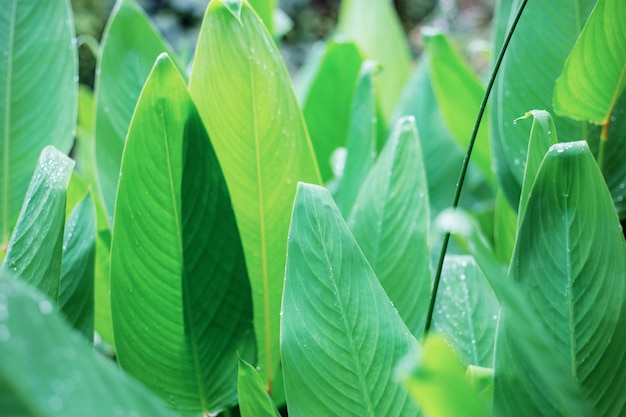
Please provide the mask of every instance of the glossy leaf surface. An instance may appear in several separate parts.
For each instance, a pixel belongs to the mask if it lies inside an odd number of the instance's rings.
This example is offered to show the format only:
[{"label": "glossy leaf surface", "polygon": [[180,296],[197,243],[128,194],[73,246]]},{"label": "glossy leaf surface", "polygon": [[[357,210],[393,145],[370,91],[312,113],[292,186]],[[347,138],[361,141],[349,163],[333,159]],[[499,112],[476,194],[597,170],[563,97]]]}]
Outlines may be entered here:
[{"label": "glossy leaf surface", "polygon": [[617,100],[623,91],[626,84],[626,8],[626,2],[619,0],[599,0],[592,12],[566,62],[562,72],[556,82],[554,93],[554,106],[557,113],[579,120],[592,122],[598,124],[607,124]]},{"label": "glossy leaf surface", "polygon": [[11,237],[2,268],[13,272],[30,285],[38,289],[56,303],[59,297],[59,291],[65,217],[66,191],[74,165],[73,161],[52,146],[48,146],[42,151],[26,195],[18,221]]},{"label": "glossy leaf surface", "polygon": [[446,335],[456,348],[465,367],[471,364],[486,367],[493,367],[493,355],[496,327],[499,309],[499,304],[483,273],[471,256],[448,255],[444,264],[433,320],[433,330]]},{"label": "glossy leaf surface", "polygon": [[420,335],[424,325],[431,285],[430,252],[428,244],[428,233],[430,221],[427,184],[422,166],[422,153],[413,118],[409,116],[399,120],[394,132],[364,182],[348,221],[349,226],[364,254],[389,297],[394,304],[403,320],[414,335]]},{"label": "glossy leaf surface", "polygon": [[489,415],[485,406],[476,393],[466,380],[464,368],[461,361],[442,336],[438,335],[430,335],[426,340],[421,352],[412,352],[400,364],[397,371],[400,379],[413,399],[419,404],[425,415],[432,417],[456,417],[460,416],[485,417]]},{"label": "glossy leaf surface", "polygon": [[388,119],[395,107],[402,90],[410,74],[411,66],[411,57],[407,41],[392,2],[385,0],[346,0],[341,2],[337,32],[354,40],[367,58],[377,61],[382,66],[382,72],[379,79],[381,106],[383,116]]},{"label": "glossy leaf surface", "polygon": [[[520,227],[515,251],[510,270],[511,278],[520,283],[531,305],[540,311],[550,312],[540,316],[543,324],[549,331],[549,345],[569,366],[569,377],[579,384],[584,396],[598,416],[621,415],[626,408],[626,402],[621,389],[626,378],[625,354],[626,316],[625,312],[626,288],[623,277],[626,266],[626,244],[608,191],[593,156],[583,141],[553,145],[547,154],[536,177]],[[535,378],[528,370],[527,359],[516,355],[517,337],[509,332],[503,332],[499,340],[496,366],[506,366],[517,371],[518,380],[506,378],[496,379],[494,405],[502,414],[521,409],[528,415],[552,415],[564,406],[554,402],[543,387],[534,385]],[[519,359],[511,362],[510,355]]]},{"label": "glossy leaf surface", "polygon": [[10,416],[79,417],[91,412],[107,416],[126,415],[164,417],[173,415],[156,397],[110,362],[104,359],[55,312],[51,301],[2,270],[0,274],[0,306],[3,313],[0,322],[0,408],[4,415]]},{"label": "glossy leaf surface", "polygon": [[335,201],[344,217],[348,216],[354,204],[362,184],[374,163],[377,155],[378,141],[377,133],[379,124],[383,122],[378,120],[378,97],[375,87],[375,78],[380,70],[374,61],[365,61],[361,67],[352,104],[348,134],[348,140],[346,146],[347,153],[343,173]]},{"label": "glossy leaf surface", "polygon": [[264,382],[254,367],[239,357],[238,386],[239,409],[242,417],[281,417],[271,398],[265,389]]},{"label": "glossy leaf surface", "polygon": [[280,308],[285,266],[285,253],[290,214],[297,181],[320,182],[314,154],[303,119],[282,59],[270,35],[245,1],[241,6],[240,14],[235,13],[225,1],[217,0],[210,3],[203,21],[189,89],[212,140],[229,188],[242,240],[253,293],[254,323],[258,352],[258,365],[267,387],[271,393],[274,376],[279,367],[279,334]]},{"label": "glossy leaf surface", "polygon": [[103,36],[101,52],[96,71],[97,76],[96,83],[95,150],[100,189],[108,217],[112,219],[123,149],[132,115],[139,95],[156,59],[160,53],[167,52],[172,55],[170,50],[147,16],[134,0],[118,0],[115,6]]},{"label": "glossy leaf surface", "polygon": [[356,83],[363,59],[361,53],[355,43],[342,37],[337,37],[328,41],[327,45],[303,103],[303,112],[317,158],[320,171],[323,181],[328,181],[332,176],[332,171],[330,163],[331,154],[338,147],[346,145],[350,121],[351,107],[355,91]]},{"label": "glossy leaf surface", "polygon": [[59,309],[63,312],[66,319],[89,340],[93,340],[94,326],[94,283],[96,240],[96,217],[94,204],[90,192],[72,211],[65,225],[63,243],[63,255],[59,295]]},{"label": "glossy leaf surface", "polygon": [[[527,129],[519,125],[514,125],[514,120],[532,109],[543,109],[553,114],[552,103],[555,82],[562,70],[565,61],[577,38],[596,0],[535,0],[528,3],[520,20],[502,63],[494,88],[489,108],[489,115],[492,149],[498,180],[507,198],[513,207],[518,207],[522,184],[529,136]],[[591,139],[594,133],[585,124],[561,117],[555,117],[554,122],[561,137],[568,140]],[[514,0],[500,7],[495,23],[498,29],[498,50],[504,37],[504,27],[509,27],[513,18],[521,4],[521,0]]]},{"label": "glossy leaf surface", "polygon": [[395,416],[417,416],[417,410],[402,387],[394,380],[393,367],[416,342],[394,308],[346,225],[326,188],[301,183],[296,196],[290,228],[281,331],[281,349],[289,414],[293,416],[331,415],[352,416],[374,415]]},{"label": "glossy leaf surface", "polygon": [[40,153],[45,146],[52,145],[65,153],[70,151],[76,126],[77,98],[77,57],[70,1],[33,2],[14,0],[5,0],[0,8],[0,96],[0,229],[0,245],[6,247],[20,209]]},{"label": "glossy leaf surface", "polygon": [[185,413],[213,412],[236,403],[237,347],[251,327],[251,298],[242,249],[226,185],[208,137],[183,81],[169,57],[163,53],[158,59],[141,94],[125,147],[115,213],[111,254],[111,296],[116,349],[120,365],[167,401],[174,408]]}]

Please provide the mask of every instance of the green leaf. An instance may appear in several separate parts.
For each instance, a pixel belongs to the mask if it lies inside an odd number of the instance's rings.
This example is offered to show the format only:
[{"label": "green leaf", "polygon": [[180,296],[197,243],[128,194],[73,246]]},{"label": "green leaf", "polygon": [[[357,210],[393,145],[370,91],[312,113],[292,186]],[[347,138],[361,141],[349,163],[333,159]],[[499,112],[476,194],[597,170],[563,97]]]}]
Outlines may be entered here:
[{"label": "green leaf", "polygon": [[[468,147],[478,112],[484,95],[485,89],[478,78],[469,67],[443,34],[423,31],[424,44],[428,59],[430,74],[434,90],[441,109],[442,116],[448,128],[459,145],[463,150]],[[475,165],[489,182],[493,183],[493,175],[491,167],[491,154],[487,123],[483,123],[479,131],[472,156]]]},{"label": "green leaf", "polygon": [[163,54],[158,59],[140,96],[126,142],[116,203],[111,252],[111,299],[117,356],[121,366],[166,400],[172,407],[185,413],[215,412],[236,403],[237,347],[251,327],[251,295],[241,245],[227,188],[205,129],[188,93],[184,81],[167,55]]},{"label": "green leaf", "polygon": [[161,402],[137,382],[123,373],[113,364],[102,357],[55,312],[51,301],[2,270],[0,279],[0,408],[6,416],[78,417],[90,412],[110,416],[122,415],[173,416]]},{"label": "green leaf", "polygon": [[557,114],[570,117],[577,120],[588,121],[598,124],[607,125],[616,102],[626,86],[626,24],[626,2],[619,0],[598,0],[564,65],[563,71],[556,81],[554,92],[554,108]]},{"label": "green leaf", "polygon": [[0,96],[0,184],[0,245],[5,248],[18,216],[35,165],[43,148],[48,145],[54,146],[66,154],[71,148],[76,127],[78,77],[76,46],[73,18],[69,1],[33,2],[14,0],[5,0],[0,9]]},{"label": "green leaf", "polygon": [[510,262],[514,247],[517,229],[517,216],[516,212],[509,204],[501,190],[498,190],[496,197],[494,212],[493,240],[494,246],[494,250],[499,260],[507,266]]},{"label": "green leaf", "polygon": [[123,149],[132,115],[139,95],[157,57],[161,52],[168,52],[172,56],[171,50],[157,31],[147,16],[134,0],[118,0],[104,32],[100,56],[97,64],[95,97],[96,103],[95,130],[95,150],[100,189],[110,223],[112,218]]},{"label": "green leaf", "polygon": [[336,37],[329,40],[314,77],[303,101],[303,112],[317,158],[323,181],[328,181],[333,175],[330,162],[332,152],[338,147],[346,145],[350,121],[351,105],[354,97],[357,79],[363,60],[361,53],[354,42],[350,41],[343,37]]},{"label": "green leaf", "polygon": [[343,174],[335,200],[337,205],[344,217],[348,216],[353,206],[360,188],[376,159],[378,145],[377,130],[380,123],[378,119],[378,96],[375,89],[374,80],[381,70],[374,61],[367,60],[363,63],[357,80],[356,89],[352,105],[348,134],[347,151]]},{"label": "green leaf", "polygon": [[96,219],[94,203],[90,192],[74,209],[66,222],[63,241],[63,255],[59,295],[59,308],[64,314],[66,319],[89,340],[93,342],[94,330],[94,279],[96,244]]},{"label": "green leaf", "polygon": [[364,182],[348,221],[351,230],[386,292],[394,304],[403,320],[414,335],[419,336],[423,330],[431,285],[430,254],[428,243],[428,233],[430,220],[426,179],[422,166],[422,156],[420,144],[413,118],[409,116],[399,120],[394,132]]},{"label": "green leaf", "polygon": [[408,43],[391,0],[345,0],[341,2],[337,33],[355,41],[367,58],[375,60],[381,65],[383,70],[379,78],[380,103],[383,116],[388,120],[393,110],[411,71],[411,58]]},{"label": "green leaf", "polygon": [[[626,378],[626,318],[625,311],[626,289],[624,274],[626,267],[626,244],[608,191],[594,159],[585,141],[553,145],[546,155],[535,180],[520,227],[516,247],[509,274],[513,280],[520,283],[531,305],[539,312],[550,312],[539,315],[541,322],[549,331],[548,342],[552,350],[568,364],[568,377],[578,383],[597,416],[622,415],[626,410],[626,402],[622,388]],[[516,356],[517,336],[505,331],[498,343],[514,357],[518,379],[496,379],[494,408],[505,413],[523,410],[525,415],[550,415],[566,406],[554,401],[542,386],[534,386],[535,376],[527,371],[527,358]],[[509,354],[500,355],[498,350],[496,364],[512,366]]]},{"label": "green leaf", "polygon": [[515,120],[515,123],[522,119],[533,117],[533,122],[528,143],[528,150],[526,156],[524,175],[520,199],[518,222],[522,219],[529,196],[537,173],[546,153],[550,147],[558,142],[557,134],[553,119],[548,112],[541,110],[533,110],[528,112],[523,116]]},{"label": "green leaf", "polygon": [[394,379],[393,368],[416,342],[394,308],[346,225],[327,190],[314,185],[300,184],[296,195],[290,229],[281,328],[281,345],[287,400],[290,416],[338,415],[345,416],[416,416],[417,410],[404,390]]},{"label": "green leaf", "polygon": [[460,360],[450,347],[445,339],[439,335],[432,335],[427,337],[421,352],[412,352],[399,365],[397,371],[399,378],[415,402],[420,405],[425,415],[432,417],[454,417],[463,416],[476,417],[481,416],[485,417],[489,415],[483,403],[464,377],[464,368]]},{"label": "green leaf", "polygon": [[[529,137],[526,129],[514,124],[514,120],[532,109],[543,109],[553,114],[552,101],[555,82],[596,0],[536,0],[528,2],[507,50],[495,83],[489,109],[489,115],[492,149],[498,182],[513,208],[518,208],[523,180],[524,168]],[[555,117],[554,122],[561,137],[570,139],[590,139],[596,133],[585,124],[561,117]],[[495,18],[497,30],[497,40],[502,41],[504,34],[504,27],[510,26],[522,0],[516,0],[509,2],[504,2]]]},{"label": "green leaf", "polygon": [[279,368],[279,324],[289,217],[298,181],[320,182],[312,146],[285,67],[270,35],[245,1],[241,13],[241,23],[237,21],[220,1],[210,2],[202,25],[189,88],[209,133],[222,167],[230,192],[242,240],[253,293],[254,323],[258,352],[258,365],[267,389],[271,394],[274,377]]},{"label": "green leaf", "polygon": [[66,191],[74,165],[73,161],[52,146],[47,146],[42,152],[29,186],[16,226],[10,239],[6,256],[2,265],[2,269],[11,271],[32,286],[37,288],[56,303],[59,298],[59,291],[65,217]]},{"label": "green leaf", "polygon": [[492,368],[488,368],[470,365],[467,369],[465,377],[472,387],[479,395],[486,407],[490,410],[493,397],[494,377],[494,372]]},{"label": "green leaf", "polygon": [[[417,64],[400,99],[398,107],[395,112],[394,121],[405,115],[414,115],[423,152],[423,160],[424,168],[428,182],[428,192],[430,201],[431,215],[435,215],[450,206],[455,189],[463,159],[463,153],[449,131],[443,119],[433,88],[428,68],[428,58],[424,54]],[[492,198],[490,188],[471,161],[461,198],[460,205],[466,208],[476,208],[481,202]]]},{"label": "green leaf", "polygon": [[242,417],[281,417],[273,401],[265,389],[264,383],[261,377],[252,365],[251,365],[239,357],[238,386],[239,408]]},{"label": "green leaf", "polygon": [[499,311],[499,304],[483,273],[471,256],[450,255],[446,257],[440,283],[439,291],[435,306],[435,314],[433,318],[433,330],[446,335],[457,348],[464,366],[475,365],[486,367],[493,365],[493,355],[496,325]]},{"label": "green leaf", "polygon": [[604,153],[603,159],[598,156],[598,159],[602,159],[602,171],[606,182],[612,194],[614,203],[620,219],[626,218],[626,166],[623,162],[626,158],[626,146],[623,146],[626,140],[626,93],[622,93],[614,109],[609,130],[610,139],[605,142],[599,141],[598,147],[604,146],[604,150],[598,153]]},{"label": "green leaf", "polygon": [[262,20],[267,29],[270,34],[275,34],[274,14],[276,10],[276,0],[249,0],[250,4]]}]

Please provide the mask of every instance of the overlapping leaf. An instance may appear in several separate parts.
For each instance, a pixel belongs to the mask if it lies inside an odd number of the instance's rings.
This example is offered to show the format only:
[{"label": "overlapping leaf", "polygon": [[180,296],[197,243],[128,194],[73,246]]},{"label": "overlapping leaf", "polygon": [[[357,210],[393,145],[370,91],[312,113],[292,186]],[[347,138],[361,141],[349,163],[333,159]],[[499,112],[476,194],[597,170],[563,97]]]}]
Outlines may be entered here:
[{"label": "overlapping leaf", "polygon": [[330,163],[331,154],[338,147],[346,145],[350,121],[351,105],[355,93],[356,83],[363,59],[359,50],[355,43],[342,37],[337,37],[328,41],[327,45],[303,103],[303,112],[317,158],[322,179],[327,182],[332,176],[332,171]]},{"label": "overlapping leaf", "polygon": [[619,0],[599,0],[596,5],[566,61],[562,72],[556,82],[554,93],[554,106],[557,113],[574,119],[607,125],[614,107],[626,84],[626,6],[626,2]]},{"label": "overlapping leaf", "polygon": [[109,219],[112,219],[123,148],[131,119],[138,97],[156,58],[162,52],[171,52],[163,39],[153,26],[148,17],[139,7],[134,0],[118,0],[103,35],[102,47],[96,71],[97,76],[96,85],[95,148],[98,174],[101,194]]},{"label": "overlapping leaf", "polygon": [[[626,288],[623,275],[626,268],[626,246],[612,200],[592,155],[584,141],[553,145],[544,159],[533,186],[520,227],[515,251],[510,270],[511,278],[520,283],[531,305],[545,313],[540,315],[542,323],[548,330],[550,347],[569,365],[569,377],[579,384],[584,397],[593,408],[593,416],[622,415],[626,409],[622,388],[626,380],[625,352],[626,318],[625,310]],[[496,379],[494,405],[499,413],[509,414],[512,410],[521,411],[526,415],[551,415],[555,412],[563,412],[565,405],[554,401],[545,387],[535,385],[536,378],[528,370],[528,359],[517,355],[516,336],[509,331],[499,332],[496,371],[498,366],[507,367],[514,373],[512,377]]]},{"label": "overlapping leaf", "polygon": [[0,97],[0,212],[0,244],[5,248],[15,223],[40,153],[45,146],[53,145],[66,154],[70,150],[76,126],[77,96],[77,58],[72,15],[69,1],[27,2],[16,0],[2,1],[0,9]]},{"label": "overlapping leaf", "polygon": [[267,388],[271,393],[275,373],[279,368],[279,315],[285,264],[285,253],[290,213],[298,180],[320,183],[316,161],[306,128],[284,65],[270,35],[246,2],[217,0],[210,3],[202,25],[189,88],[211,138],[228,184],[242,240],[253,292],[255,332],[257,338],[258,364]]},{"label": "overlapping leaf", "polygon": [[427,185],[422,165],[422,153],[413,118],[409,116],[399,120],[395,130],[362,186],[348,221],[351,230],[382,285],[408,327],[414,335],[418,336],[423,330],[431,285],[430,254],[428,243],[428,231],[430,222]]},{"label": "overlapping leaf", "polygon": [[240,358],[239,360],[238,383],[239,408],[242,417],[278,417],[280,416],[271,398],[265,389],[264,382],[254,367]]},{"label": "overlapping leaf", "polygon": [[88,414],[113,416],[118,415],[173,416],[166,406],[147,390],[98,354],[55,312],[51,301],[2,270],[0,274],[0,410],[6,416],[31,416],[54,417],[58,416],[77,417]]},{"label": "overlapping leaf", "polygon": [[120,365],[165,399],[173,408],[188,413],[213,412],[236,402],[237,346],[251,329],[251,297],[241,244],[225,181],[205,130],[181,77],[167,55],[161,55],[157,61],[142,92],[131,125],[125,147],[116,205],[111,253],[111,297],[117,356]]},{"label": "overlapping leaf", "polygon": [[410,74],[411,66],[411,56],[406,38],[392,4],[387,0],[345,0],[341,2],[337,32],[354,40],[363,52],[366,58],[375,60],[381,65],[383,70],[379,79],[381,95],[381,110],[385,119],[389,118]]},{"label": "overlapping leaf", "polygon": [[396,382],[393,373],[394,366],[416,342],[394,308],[346,225],[327,190],[313,185],[301,184],[296,195],[290,229],[281,328],[281,346],[287,399],[290,416],[335,415],[348,416],[417,416],[417,410],[402,387]]},{"label": "overlapping leaf", "polygon": [[[584,23],[597,0],[535,0],[528,3],[509,46],[495,83],[489,110],[492,150],[498,179],[504,193],[513,207],[518,207],[524,172],[524,163],[528,146],[528,134],[526,129],[512,124],[514,120],[532,109],[543,109],[552,113],[552,99],[555,81],[562,70],[564,63],[580,32]],[[562,138],[583,139],[591,139],[595,133],[583,124],[563,117],[556,117],[554,122]],[[512,19],[518,10],[521,0],[502,2],[495,20],[497,30],[496,47],[498,50],[504,37],[504,28],[510,26]]]},{"label": "overlapping leaf", "polygon": [[56,303],[59,297],[64,228],[65,220],[66,191],[74,165],[73,161],[52,146],[48,146],[42,151],[26,195],[18,221],[12,234],[2,268],[13,272],[30,285],[37,288]]},{"label": "overlapping leaf", "polygon": [[461,355],[460,359],[466,367],[471,364],[486,367],[493,367],[493,355],[496,325],[499,311],[499,305],[493,292],[480,269],[473,258],[469,256],[447,256],[443,269],[433,320],[433,330],[444,334],[452,341]]}]

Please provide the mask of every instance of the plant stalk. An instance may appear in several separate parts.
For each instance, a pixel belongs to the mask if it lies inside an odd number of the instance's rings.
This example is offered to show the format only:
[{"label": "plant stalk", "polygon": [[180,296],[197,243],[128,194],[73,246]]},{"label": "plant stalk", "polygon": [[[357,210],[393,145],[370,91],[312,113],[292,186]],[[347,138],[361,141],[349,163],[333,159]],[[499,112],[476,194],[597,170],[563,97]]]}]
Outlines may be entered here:
[{"label": "plant stalk", "polygon": [[[496,77],[513,34],[525,8],[528,0],[523,0],[519,8],[511,27],[508,32],[502,47],[500,51],[490,78],[482,101],[477,116],[466,153],[463,162],[451,208],[457,209],[462,189],[468,169],[469,163],[478,132]],[[450,239],[450,232],[447,232],[444,237],[442,246],[439,257],[425,325],[424,332],[425,337],[430,330],[439,286],[445,257]]]}]

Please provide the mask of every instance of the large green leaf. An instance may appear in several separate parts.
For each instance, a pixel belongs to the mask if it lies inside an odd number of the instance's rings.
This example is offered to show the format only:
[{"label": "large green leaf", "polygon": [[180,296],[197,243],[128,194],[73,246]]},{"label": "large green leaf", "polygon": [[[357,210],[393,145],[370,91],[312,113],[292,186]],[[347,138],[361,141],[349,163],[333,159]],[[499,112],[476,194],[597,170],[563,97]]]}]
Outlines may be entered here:
[{"label": "large green leaf", "polygon": [[388,120],[393,110],[411,71],[411,58],[408,43],[391,0],[345,0],[341,3],[337,33],[354,40],[364,53],[366,58],[373,59],[381,65],[383,70],[379,78],[381,108],[383,115]]},{"label": "large green leaf", "polygon": [[137,99],[158,55],[163,52],[172,52],[150,21],[148,17],[133,0],[118,0],[103,35],[102,46],[96,70],[96,83],[95,150],[100,189],[103,201],[110,221],[112,219],[123,148]]},{"label": "large green leaf", "polygon": [[[538,316],[548,330],[550,347],[569,365],[567,376],[579,384],[586,400],[590,402],[596,416],[623,415],[626,410],[626,399],[623,394],[623,387],[626,382],[626,285],[623,277],[626,266],[626,245],[612,201],[601,174],[585,141],[553,145],[546,155],[535,180],[520,227],[509,274],[513,280],[520,283],[530,304],[538,311]],[[527,357],[516,355],[518,336],[506,331],[499,332],[496,366],[507,366],[517,371],[516,378],[496,378],[494,406],[498,412],[508,416],[514,410],[525,415],[552,415],[565,412],[562,405],[546,394],[544,387],[535,385],[536,377],[528,371]]]},{"label": "large green leaf", "polygon": [[[444,121],[436,98],[428,68],[428,57],[424,56],[417,64],[402,95],[394,116],[396,120],[405,115],[414,115],[420,138],[423,155],[424,168],[428,182],[428,191],[432,216],[436,215],[451,204],[463,159],[463,153],[449,131]],[[484,179],[471,161],[460,203],[462,207],[480,210],[483,201],[492,198],[490,190]]]},{"label": "large green leaf", "polygon": [[364,182],[348,221],[351,230],[386,292],[411,332],[417,336],[422,333],[431,287],[430,250],[428,244],[428,233],[430,221],[427,184],[423,168],[421,148],[413,117],[409,116],[399,120],[394,132]]},{"label": "large green leaf", "polygon": [[312,146],[285,67],[270,35],[246,2],[217,0],[211,2],[204,17],[191,77],[190,91],[210,135],[228,184],[243,244],[253,292],[254,324],[258,350],[258,365],[267,387],[271,393],[275,373],[279,368],[279,324],[289,217],[298,181],[320,182]]},{"label": "large green leaf", "polygon": [[188,413],[213,412],[236,402],[237,357],[235,350],[252,325],[250,291],[241,244],[225,181],[208,137],[183,81],[169,57],[164,53],[158,59],[141,94],[130,128],[125,147],[116,203],[111,253],[111,298],[117,355],[120,365],[165,399],[173,408]]},{"label": "large green leaf", "polygon": [[435,306],[435,313],[433,319],[433,330],[444,334],[452,341],[458,350],[465,368],[470,364],[486,367],[493,367],[493,354],[495,339],[496,322],[499,310],[499,304],[483,273],[471,256],[451,256],[446,257],[442,273],[438,295]]},{"label": "large green leaf", "polygon": [[254,367],[239,357],[238,386],[239,408],[242,417],[281,417],[275,405],[266,390],[262,379]]},{"label": "large green leaf", "polygon": [[78,73],[73,18],[68,0],[37,2],[13,0],[4,0],[0,9],[0,97],[0,245],[5,248],[15,223],[35,165],[43,148],[47,145],[53,145],[65,153],[69,152],[76,127]]},{"label": "large green leaf", "polygon": [[[443,34],[423,31],[425,50],[428,55],[428,61],[430,75],[435,93],[440,106],[442,115],[448,128],[459,145],[465,150],[468,146],[474,125],[485,91],[484,86]],[[493,176],[491,164],[491,155],[487,124],[483,123],[478,132],[472,156],[475,165],[487,180],[493,183]]]},{"label": "large green leaf", "polygon": [[461,361],[442,336],[438,335],[432,335],[426,338],[422,352],[411,352],[399,365],[397,370],[398,376],[412,397],[428,417],[457,417],[462,416],[477,417],[489,415],[484,404],[464,376],[465,371]]},{"label": "large green leaf", "polygon": [[328,41],[327,45],[303,103],[303,112],[310,134],[311,139],[317,158],[322,179],[327,182],[332,176],[332,171],[330,162],[331,154],[337,147],[344,146],[347,141],[352,101],[354,96],[356,83],[363,59],[359,50],[355,43],[342,37],[337,37]]},{"label": "large green leaf", "polygon": [[376,159],[378,146],[377,129],[382,122],[378,117],[378,95],[375,88],[375,77],[381,71],[374,61],[368,60],[363,63],[357,81],[356,90],[352,104],[348,134],[348,140],[346,146],[347,153],[344,163],[343,171],[338,190],[335,194],[335,202],[344,216],[348,216],[354,204],[362,184]]},{"label": "large green leaf", "polygon": [[66,191],[75,162],[53,147],[49,146],[42,151],[26,195],[16,226],[10,239],[6,256],[1,268],[11,271],[32,286],[37,288],[56,303],[59,298],[59,293],[65,217]]},{"label": "large green leaf", "polygon": [[554,107],[557,113],[575,119],[605,125],[609,124],[612,111],[626,84],[626,14],[626,3],[622,0],[599,0],[594,8],[577,41],[567,59],[562,73],[556,81],[554,93]]},{"label": "large green leaf", "polygon": [[96,215],[93,200],[90,192],[74,209],[66,222],[63,243],[63,255],[59,296],[59,308],[64,314],[67,320],[89,340],[93,340],[94,332],[94,287],[96,240]]},{"label": "large green leaf", "polygon": [[[529,137],[526,129],[513,123],[515,119],[534,109],[544,109],[552,114],[552,99],[555,82],[562,69],[566,58],[574,44],[596,0],[536,0],[528,2],[508,48],[495,83],[489,110],[492,150],[499,182],[506,197],[514,208],[518,207],[522,184]],[[561,117],[555,117],[554,122],[562,138],[589,139],[594,133],[585,124]],[[497,40],[502,41],[505,26],[510,26],[511,20],[517,12],[522,0],[512,0],[510,5],[500,7],[496,16]]]},{"label": "large green leaf", "polygon": [[156,397],[110,362],[99,355],[54,311],[51,301],[2,270],[0,274],[0,409],[5,416],[78,417],[89,414],[107,416],[127,415],[160,417],[173,415]]},{"label": "large green leaf", "polygon": [[281,345],[287,400],[290,416],[416,416],[417,410],[402,387],[394,380],[394,365],[417,343],[400,318],[347,227],[327,190],[313,185],[301,184],[296,195],[290,229],[281,328]]}]

